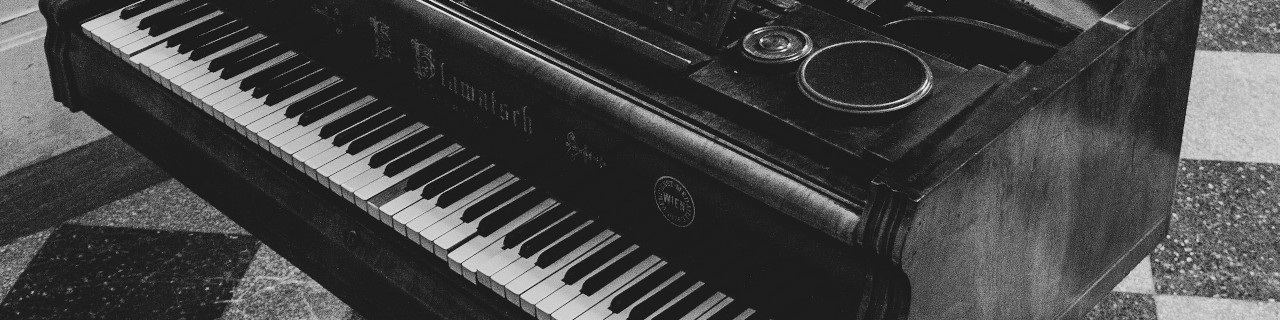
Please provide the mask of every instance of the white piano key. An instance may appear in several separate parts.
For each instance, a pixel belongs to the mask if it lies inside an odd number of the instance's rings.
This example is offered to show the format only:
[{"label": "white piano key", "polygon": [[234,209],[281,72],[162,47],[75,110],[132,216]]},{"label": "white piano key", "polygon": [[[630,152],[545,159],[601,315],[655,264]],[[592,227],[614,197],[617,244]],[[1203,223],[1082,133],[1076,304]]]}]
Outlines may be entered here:
[{"label": "white piano key", "polygon": [[714,316],[714,315],[734,301],[734,299],[730,297],[725,297],[724,299],[718,302],[709,309],[705,311],[702,315],[698,316],[695,320],[706,320]]},{"label": "white piano key", "polygon": [[[474,283],[476,279],[475,271],[479,261],[486,260],[486,256],[481,254],[482,250],[501,241],[504,236],[519,226],[548,210],[555,203],[551,200],[529,209],[498,229],[488,236],[476,236],[448,254],[449,267]],[[469,224],[478,224],[479,219]]]},{"label": "white piano key", "polygon": [[567,305],[564,310],[557,310],[558,314],[552,314],[558,319],[573,319],[577,318],[592,319],[603,319],[613,314],[608,308],[611,300],[624,289],[649,276],[668,263],[655,256],[650,256],[618,278],[603,287],[593,295],[576,298]]},{"label": "white piano key", "polygon": [[651,314],[650,318],[651,318],[664,312],[675,304],[686,298],[696,290],[700,288],[705,285],[703,282],[699,281],[685,290],[680,293],[675,297],[657,309]]},{"label": "white piano key", "polygon": [[541,301],[557,289],[563,285],[562,279],[569,268],[579,260],[598,251],[613,241],[617,241],[618,235],[610,235],[598,245],[577,255],[567,255],[546,268],[534,268],[515,280],[508,288],[513,289],[524,288],[523,292],[519,294],[521,308],[531,314],[536,314],[536,304]]},{"label": "white piano key", "polygon": [[287,148],[297,139],[309,136],[313,136],[318,140],[319,130],[325,125],[332,121],[358,109],[376,100],[370,96],[365,97],[339,109],[330,114],[315,121],[307,126],[294,126],[282,133],[270,139],[272,144],[277,146],[280,153],[278,156],[292,158],[292,154],[288,152],[291,151]]},{"label": "white piano key", "polygon": [[[527,259],[519,256],[519,249],[522,244],[518,244],[508,250],[514,253],[515,257],[513,261],[508,265],[491,272],[485,272],[491,275],[490,278],[491,287],[496,291],[500,292],[505,292],[508,285],[528,271],[535,268],[535,262],[540,253],[533,255]],[[565,221],[578,213],[574,211],[566,214],[555,221],[548,225],[548,228]],[[529,239],[536,237],[546,231],[546,227],[532,235]],[[563,235],[548,245],[548,247],[552,246],[564,239]],[[510,300],[518,303],[511,295],[507,295]]]},{"label": "white piano key", "polygon": [[[382,192],[386,189],[403,181],[413,174],[429,165],[438,161],[449,155],[461,150],[461,146],[455,143],[450,145],[433,155],[395,175],[391,176],[383,176],[356,191],[356,197],[363,200],[367,200],[372,197]],[[431,141],[443,138],[437,137]]]},{"label": "white piano key", "polygon": [[[186,0],[177,0],[166,3],[146,11],[128,19],[118,20],[114,23],[110,24],[111,27],[102,28],[104,27],[95,28],[95,32],[99,34],[105,42],[109,42],[122,35],[136,31],[140,21],[145,18],[174,6],[179,5],[186,2]],[[108,37],[112,35],[116,37]]]},{"label": "white piano key", "polygon": [[724,300],[728,297],[721,292],[717,292],[695,307],[687,314],[680,318],[680,320],[695,320],[700,319],[707,313],[713,309]]},{"label": "white piano key", "polygon": [[425,248],[433,249],[435,233],[426,233],[427,229],[447,217],[456,213],[462,208],[467,206],[472,202],[517,181],[513,176],[504,176],[485,185],[478,191],[468,195],[448,207],[435,207],[437,197],[420,201],[433,208],[415,215],[411,212],[400,219],[398,213],[395,221],[408,221],[405,225],[405,233],[411,234],[411,237],[416,238]]},{"label": "white piano key", "polygon": [[[419,202],[429,207],[434,207],[434,202],[423,199],[420,194],[421,187],[411,190],[407,190],[399,196],[377,209],[388,218],[380,219],[393,225],[398,229],[402,228],[407,223],[418,215],[408,216],[414,213],[408,212],[401,214],[406,208]],[[426,211],[425,209],[415,214],[420,214]]]},{"label": "white piano key", "polygon": [[[471,223],[466,223],[461,220],[462,213],[451,217],[444,221],[437,224],[442,225],[452,225],[453,227],[448,230],[435,240],[440,250],[435,253],[441,256],[448,255],[447,251],[451,250],[465,239],[476,232],[477,224],[475,223],[491,214],[499,207],[503,206],[519,197],[519,196],[506,199],[498,206],[494,209],[483,213],[479,216]],[[549,199],[541,203],[548,206],[552,204]],[[493,167],[490,166],[480,171],[486,170]]]},{"label": "white piano key", "polygon": [[81,27],[86,30],[92,30],[104,25],[119,21],[123,10],[142,1],[138,1],[133,3],[91,19],[81,24]]},{"label": "white piano key", "polygon": [[342,154],[317,169],[317,173],[328,178],[325,185],[336,192],[343,192],[337,188],[337,183],[333,180],[336,173],[352,165],[360,165],[365,159],[388,145],[397,141],[413,133],[423,130],[426,126],[416,123],[407,128],[399,130],[389,138],[381,140],[369,147],[355,154],[350,154],[345,150],[349,148],[350,144],[344,145]]},{"label": "white piano key", "polygon": [[621,312],[614,314],[607,319],[614,320],[612,319],[624,320],[628,318],[632,310],[638,305],[648,299],[685,274],[682,270],[673,275],[654,288],[643,295]]},{"label": "white piano key", "polygon": [[[403,129],[390,136],[355,154],[348,154],[336,159],[318,171],[322,174],[329,173],[330,181],[329,185],[331,189],[350,200],[350,191],[341,187],[341,183],[351,179],[357,171],[369,169],[367,164],[369,157],[397,142],[413,134],[426,129],[426,126],[419,123],[414,123],[407,128]],[[355,169],[347,170],[351,168],[357,168]]]},{"label": "white piano key", "polygon": [[215,10],[214,12],[205,15],[194,20],[189,21],[179,26],[164,33],[153,36],[149,35],[143,39],[134,42],[121,47],[121,51],[125,54],[132,55],[149,46],[153,46],[161,42],[166,41],[175,34],[188,29],[200,23],[221,15],[221,13]]},{"label": "white piano key", "polygon": [[[461,224],[460,216],[464,214],[465,209],[472,202],[488,196],[490,194],[515,182],[515,178],[511,174],[506,174],[494,180],[490,184],[499,181],[503,182],[496,188],[486,190],[482,196],[479,191],[474,192],[454,203],[435,212],[428,212],[421,217],[422,221],[436,220],[425,228],[417,232],[424,241],[432,242],[432,249],[438,256],[443,257],[449,247],[438,247],[442,245],[451,246],[456,243],[449,241],[461,239],[441,239],[446,233]],[[431,201],[438,201],[438,197],[432,197]],[[444,240],[446,242],[435,243],[440,240]]]},{"label": "white piano key", "polygon": [[584,280],[589,278],[602,270],[604,266],[607,266],[615,262],[624,256],[638,249],[634,244],[632,246],[607,260],[603,265],[572,284],[559,283],[560,287],[541,301],[536,304],[537,316],[541,319],[550,319],[552,314],[557,311],[567,303],[580,296],[586,296],[581,294],[581,286]]}]

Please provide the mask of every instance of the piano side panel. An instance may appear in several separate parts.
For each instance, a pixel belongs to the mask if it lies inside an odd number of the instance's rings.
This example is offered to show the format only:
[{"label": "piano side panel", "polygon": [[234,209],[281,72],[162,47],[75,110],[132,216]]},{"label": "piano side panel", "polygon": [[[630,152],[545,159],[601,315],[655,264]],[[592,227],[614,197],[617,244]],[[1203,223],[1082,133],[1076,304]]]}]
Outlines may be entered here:
[{"label": "piano side panel", "polygon": [[1048,319],[1081,317],[1163,238],[1168,227],[1201,1],[1180,1],[1128,1],[1108,17],[1120,19],[1095,25],[1125,31],[1118,41],[1050,94],[974,153],[969,154],[956,170],[945,176],[916,203],[910,201],[920,188],[901,194],[884,187],[875,198],[886,199],[887,211],[909,208],[904,238],[893,248],[912,284],[912,319]]},{"label": "piano side panel", "polygon": [[365,213],[238,135],[152,81],[77,32],[66,30],[50,30],[68,35],[55,44],[67,62],[64,75],[77,85],[74,94],[82,98],[84,111],[143,153],[221,211],[364,315],[376,319],[520,319],[531,318],[500,297],[457,276],[441,261],[369,217]]}]

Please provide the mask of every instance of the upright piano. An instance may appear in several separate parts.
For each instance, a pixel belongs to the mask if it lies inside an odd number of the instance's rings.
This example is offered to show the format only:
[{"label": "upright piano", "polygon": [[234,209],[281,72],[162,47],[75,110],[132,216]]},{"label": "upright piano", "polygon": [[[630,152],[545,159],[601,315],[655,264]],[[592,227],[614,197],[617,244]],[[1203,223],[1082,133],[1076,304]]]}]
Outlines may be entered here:
[{"label": "upright piano", "polygon": [[1162,239],[1167,230],[1200,10],[1199,0],[509,0],[40,0],[49,27],[45,46],[56,100],[93,117],[368,318],[515,319],[1050,319],[1081,317]]}]

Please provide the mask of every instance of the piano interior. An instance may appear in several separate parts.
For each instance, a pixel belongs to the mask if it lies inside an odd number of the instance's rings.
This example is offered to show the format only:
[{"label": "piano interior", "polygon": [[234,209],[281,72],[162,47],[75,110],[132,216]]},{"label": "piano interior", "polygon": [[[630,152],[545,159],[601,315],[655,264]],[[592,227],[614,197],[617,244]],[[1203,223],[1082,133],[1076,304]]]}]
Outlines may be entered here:
[{"label": "piano interior", "polygon": [[460,0],[41,0],[50,27],[46,46],[57,100],[91,115],[368,318],[504,319],[1036,319],[1079,318],[1155,246],[1167,230],[1200,7],[1199,0],[524,0],[510,1]]}]

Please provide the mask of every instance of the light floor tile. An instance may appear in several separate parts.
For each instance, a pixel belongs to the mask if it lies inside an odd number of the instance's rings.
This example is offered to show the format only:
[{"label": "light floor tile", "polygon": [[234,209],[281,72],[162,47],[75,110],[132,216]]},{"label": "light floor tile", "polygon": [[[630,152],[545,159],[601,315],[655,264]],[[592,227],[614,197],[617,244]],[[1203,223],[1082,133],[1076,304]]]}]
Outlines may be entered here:
[{"label": "light floor tile", "polygon": [[177,181],[171,179],[93,210],[67,223],[80,225],[124,227],[159,230],[218,233],[231,234],[248,234],[247,232],[209,204]]},{"label": "light floor tile", "polygon": [[253,319],[295,319],[340,320],[351,319],[353,312],[349,307],[268,247],[262,246],[250,267],[235,290],[230,304],[223,315],[222,320]]},{"label": "light floor tile", "polygon": [[1274,302],[1265,302],[1185,296],[1155,295],[1158,319],[1163,320],[1271,320],[1280,319],[1280,303]]},{"label": "light floor tile", "polygon": [[1280,88],[1280,54],[1202,51],[1196,52],[1182,148],[1182,158],[1194,159],[1280,163]]},{"label": "light floor tile", "polygon": [[47,230],[20,238],[6,245],[0,246],[0,301],[7,294],[21,273],[26,269],[29,262],[39,251],[52,231]]},{"label": "light floor tile", "polygon": [[83,113],[71,113],[59,103],[52,100],[51,87],[42,42],[36,40],[0,52],[0,175],[30,164],[56,155],[106,136],[110,133]]},{"label": "light floor tile", "polygon": [[[0,22],[24,15],[37,9],[37,1],[33,0],[6,0],[4,1],[0,1]],[[4,28],[4,25],[0,25],[0,28]]]},{"label": "light floor tile", "polygon": [[38,12],[34,11],[34,8],[17,12],[12,12],[10,16],[5,16],[5,13],[0,12],[0,52],[8,48],[38,39],[31,36],[33,33],[40,37],[44,35],[45,24],[43,16]]},{"label": "light floor tile", "polygon": [[1154,294],[1155,292],[1150,261],[1150,257],[1146,257],[1125,277],[1112,291],[1145,294]]}]

